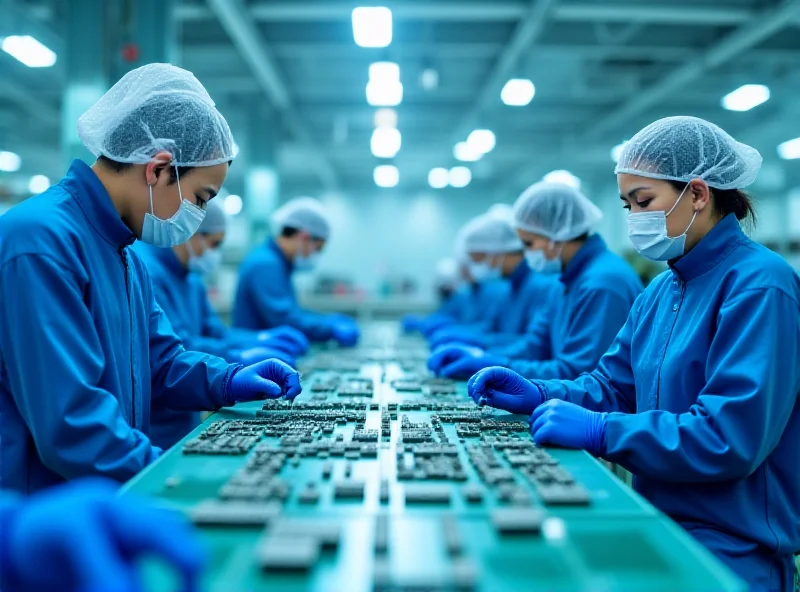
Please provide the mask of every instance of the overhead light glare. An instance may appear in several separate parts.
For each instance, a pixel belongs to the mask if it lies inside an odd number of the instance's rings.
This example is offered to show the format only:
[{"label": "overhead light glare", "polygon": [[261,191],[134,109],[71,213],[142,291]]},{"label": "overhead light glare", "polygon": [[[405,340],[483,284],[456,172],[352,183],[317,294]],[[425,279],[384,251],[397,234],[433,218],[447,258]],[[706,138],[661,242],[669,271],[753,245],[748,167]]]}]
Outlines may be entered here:
[{"label": "overhead light glare", "polygon": [[0,151],[0,171],[5,172],[17,172],[21,167],[21,158],[18,154],[8,151]]},{"label": "overhead light glare", "polygon": [[467,139],[467,144],[472,150],[481,154],[485,154],[492,151],[496,144],[496,139],[495,135],[491,130],[485,129],[477,129],[470,133]]},{"label": "overhead light glare", "polygon": [[464,166],[456,166],[450,169],[448,177],[448,181],[451,186],[455,188],[462,188],[467,186],[471,182],[472,176],[470,169]]},{"label": "overhead light glare", "polygon": [[778,153],[780,157],[785,160],[789,160],[800,159],[800,138],[796,138],[782,143],[778,146]]},{"label": "overhead light glare", "polygon": [[392,188],[398,185],[399,181],[399,171],[397,167],[393,165],[380,165],[375,167],[373,175],[375,184],[379,187],[384,188]]},{"label": "overhead light glare", "polygon": [[370,81],[366,87],[366,96],[368,104],[372,106],[385,107],[394,107],[400,104],[403,98],[403,86],[400,82],[382,81]]},{"label": "overhead light glare", "polygon": [[431,91],[436,89],[439,84],[439,74],[437,70],[433,68],[426,68],[421,72],[420,79],[420,83],[423,89],[427,91]]},{"label": "overhead light glare", "polygon": [[56,63],[57,57],[55,53],[32,36],[24,35],[13,35],[3,38],[0,44],[1,49],[28,67],[35,68],[51,67]]},{"label": "overhead light glare", "polygon": [[381,48],[389,46],[392,41],[393,31],[391,10],[386,7],[375,6],[373,7],[357,7],[352,12],[352,23],[354,40],[358,46],[368,48]]},{"label": "overhead light glare", "polygon": [[455,145],[453,152],[455,158],[460,161],[465,162],[474,162],[478,160],[482,157],[482,153],[472,149],[467,142],[460,142]]},{"label": "overhead light glare", "polygon": [[400,82],[400,69],[398,64],[394,62],[385,61],[370,63],[369,70],[369,80],[379,82]]},{"label": "overhead light glare", "polygon": [[223,208],[225,212],[229,215],[234,216],[238,215],[243,209],[243,201],[240,195],[232,194],[225,197],[223,204]]},{"label": "overhead light glare", "polygon": [[30,178],[28,185],[28,189],[31,194],[38,194],[42,193],[47,190],[50,186],[50,182],[49,178],[44,175],[35,175]]},{"label": "overhead light glare", "polygon": [[501,99],[506,105],[513,106],[525,106],[529,104],[535,95],[535,87],[532,81],[527,79],[510,79],[504,86],[501,92]]},{"label": "overhead light glare", "polygon": [[445,168],[439,167],[431,169],[428,175],[428,184],[434,189],[443,189],[449,185],[449,171]]},{"label": "overhead light glare", "polygon": [[398,120],[397,112],[393,109],[387,108],[376,109],[374,116],[374,124],[376,128],[397,128]]},{"label": "overhead light glare", "polygon": [[393,158],[401,148],[402,137],[400,132],[395,128],[376,128],[372,134],[370,144],[372,154],[378,158]]},{"label": "overhead light glare", "polygon": [[770,90],[766,85],[752,84],[746,84],[726,95],[722,98],[721,103],[724,109],[741,112],[748,111],[769,100],[770,96]]}]

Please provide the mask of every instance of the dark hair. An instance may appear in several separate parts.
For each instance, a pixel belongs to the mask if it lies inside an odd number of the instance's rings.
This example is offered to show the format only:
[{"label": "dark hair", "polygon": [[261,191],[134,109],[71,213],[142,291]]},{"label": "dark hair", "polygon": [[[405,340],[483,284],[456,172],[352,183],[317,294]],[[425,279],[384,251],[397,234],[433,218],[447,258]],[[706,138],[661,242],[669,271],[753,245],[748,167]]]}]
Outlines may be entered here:
[{"label": "dark hair", "polygon": [[298,234],[300,231],[299,229],[291,227],[284,227],[281,231],[281,232],[280,236],[286,238],[291,238]]},{"label": "dark hair", "polygon": [[589,233],[587,232],[579,236],[572,239],[570,239],[570,242],[574,241],[577,242],[583,242],[587,241],[589,237]]},{"label": "dark hair", "polygon": [[[112,160],[102,154],[97,160],[103,164],[103,165],[116,173],[121,173],[129,169],[134,165],[130,163],[123,163]],[[169,183],[174,185],[177,181],[179,176],[184,177],[197,167],[189,166],[178,166],[176,172],[176,167],[170,166],[166,168],[169,172],[170,178]],[[229,166],[233,163],[229,160],[228,164]]]},{"label": "dark hair", "polygon": [[[747,219],[751,225],[755,225],[756,219],[756,213],[749,195],[745,192],[739,189],[730,189],[724,190],[720,189],[710,188],[711,194],[713,197],[713,204],[714,212],[718,215],[720,219],[732,213],[741,221]],[[686,187],[686,183],[682,181],[678,181],[668,180],[668,183],[679,192],[683,191]]]}]

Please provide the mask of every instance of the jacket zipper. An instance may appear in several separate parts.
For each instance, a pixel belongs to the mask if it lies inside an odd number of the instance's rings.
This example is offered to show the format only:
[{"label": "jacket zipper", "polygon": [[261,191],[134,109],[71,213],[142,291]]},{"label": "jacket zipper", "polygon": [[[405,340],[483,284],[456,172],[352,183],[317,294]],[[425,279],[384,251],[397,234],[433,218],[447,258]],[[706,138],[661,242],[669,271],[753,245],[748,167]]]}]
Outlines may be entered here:
[{"label": "jacket zipper", "polygon": [[127,259],[124,246],[118,249],[118,253],[122,264],[125,278],[126,294],[126,300],[127,304],[129,321],[130,365],[131,393],[132,427],[136,428],[136,412],[135,389],[135,385],[133,361],[133,332],[130,295],[129,273]]}]

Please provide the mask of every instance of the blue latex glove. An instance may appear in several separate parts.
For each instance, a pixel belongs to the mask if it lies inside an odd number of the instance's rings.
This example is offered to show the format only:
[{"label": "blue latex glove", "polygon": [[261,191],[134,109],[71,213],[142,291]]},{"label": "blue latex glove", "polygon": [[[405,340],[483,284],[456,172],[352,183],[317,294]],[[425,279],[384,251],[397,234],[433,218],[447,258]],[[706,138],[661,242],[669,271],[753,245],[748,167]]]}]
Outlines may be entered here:
[{"label": "blue latex glove", "polygon": [[487,367],[507,365],[508,360],[499,356],[489,354],[478,348],[461,345],[448,345],[435,350],[429,359],[428,364],[429,369],[439,376],[456,379],[467,379],[477,372]]},{"label": "blue latex glove", "polygon": [[332,328],[333,332],[333,339],[337,341],[341,346],[350,347],[355,346],[359,339],[360,333],[356,324],[352,320],[348,321],[335,321]]},{"label": "blue latex glove", "polygon": [[409,314],[404,316],[401,320],[402,329],[404,332],[408,332],[419,331],[424,323],[425,319],[419,315]]},{"label": "blue latex glove", "polygon": [[470,397],[479,405],[487,405],[513,413],[529,415],[544,402],[544,398],[539,388],[534,384],[510,369],[498,367],[490,367],[480,371],[468,381],[467,386]]},{"label": "blue latex glove", "polygon": [[298,372],[279,360],[269,359],[249,366],[238,369],[230,381],[227,395],[230,403],[278,398],[284,396],[292,401],[302,390]]},{"label": "blue latex glove", "polygon": [[139,592],[144,590],[139,577],[138,562],[145,555],[157,556],[175,569],[181,578],[183,592],[199,591],[199,577],[208,557],[197,535],[180,514],[166,509],[153,507],[148,501],[130,496],[117,498],[118,483],[94,478],[87,478],[56,487],[20,501],[0,527],[0,555],[3,559],[1,568],[8,585],[3,589],[9,592],[25,590],[71,592]]},{"label": "blue latex glove", "polygon": [[534,441],[537,446],[548,444],[569,448],[585,449],[594,456],[601,456],[605,451],[605,432],[608,413],[590,411],[575,404],[552,398],[535,409],[529,420]]},{"label": "blue latex glove", "polygon": [[[284,350],[297,355],[302,355],[308,352],[310,345],[308,338],[300,331],[292,327],[286,326],[279,326],[272,329],[258,332],[258,339],[259,345],[266,347],[271,347]],[[279,343],[286,344],[283,346],[277,346],[272,344]]]},{"label": "blue latex glove", "polygon": [[477,334],[473,330],[462,327],[454,326],[452,327],[445,327],[438,330],[430,337],[430,344],[431,350],[444,345],[456,343],[482,348],[486,348],[486,340],[481,336]]},{"label": "blue latex glove", "polygon": [[426,318],[420,328],[420,330],[426,337],[430,338],[431,335],[438,330],[447,326],[456,324],[455,320],[444,315],[435,314]]},{"label": "blue latex glove", "polygon": [[294,356],[284,351],[263,347],[255,347],[242,350],[236,350],[231,352],[231,356],[237,362],[247,366],[269,359],[276,359],[284,362],[294,368],[296,367],[296,360]]}]

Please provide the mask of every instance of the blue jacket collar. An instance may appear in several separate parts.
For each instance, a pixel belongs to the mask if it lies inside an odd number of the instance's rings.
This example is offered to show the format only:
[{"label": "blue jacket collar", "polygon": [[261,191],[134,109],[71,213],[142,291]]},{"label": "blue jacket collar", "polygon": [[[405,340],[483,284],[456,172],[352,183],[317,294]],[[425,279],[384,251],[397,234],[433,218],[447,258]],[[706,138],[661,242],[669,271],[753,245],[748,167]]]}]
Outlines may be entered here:
[{"label": "blue jacket collar", "polygon": [[681,257],[669,263],[671,269],[679,278],[686,282],[698,277],[718,264],[739,244],[748,240],[734,214],[728,214],[713,227],[690,251]]},{"label": "blue jacket collar", "polygon": [[607,251],[607,246],[602,238],[598,233],[590,236],[566,267],[560,277],[561,282],[568,287],[575,282],[589,264],[600,255]]},{"label": "blue jacket collar", "polygon": [[177,277],[183,278],[187,276],[189,272],[188,268],[181,263],[172,248],[161,248],[150,245],[148,245],[154,257],[158,259],[169,272]]},{"label": "blue jacket collar", "polygon": [[103,238],[116,247],[121,247],[129,245],[135,240],[135,236],[119,216],[105,188],[91,168],[81,160],[74,159],[65,177],[60,181],[60,185],[75,198],[87,219],[92,226]]},{"label": "blue jacket collar", "polygon": [[526,260],[523,258],[522,260],[507,279],[509,282],[513,290],[517,290],[522,285],[532,272],[532,271]]},{"label": "blue jacket collar", "polygon": [[274,239],[272,238],[267,240],[266,249],[273,251],[277,255],[282,264],[288,276],[293,270],[293,266],[291,261],[287,258]]}]

